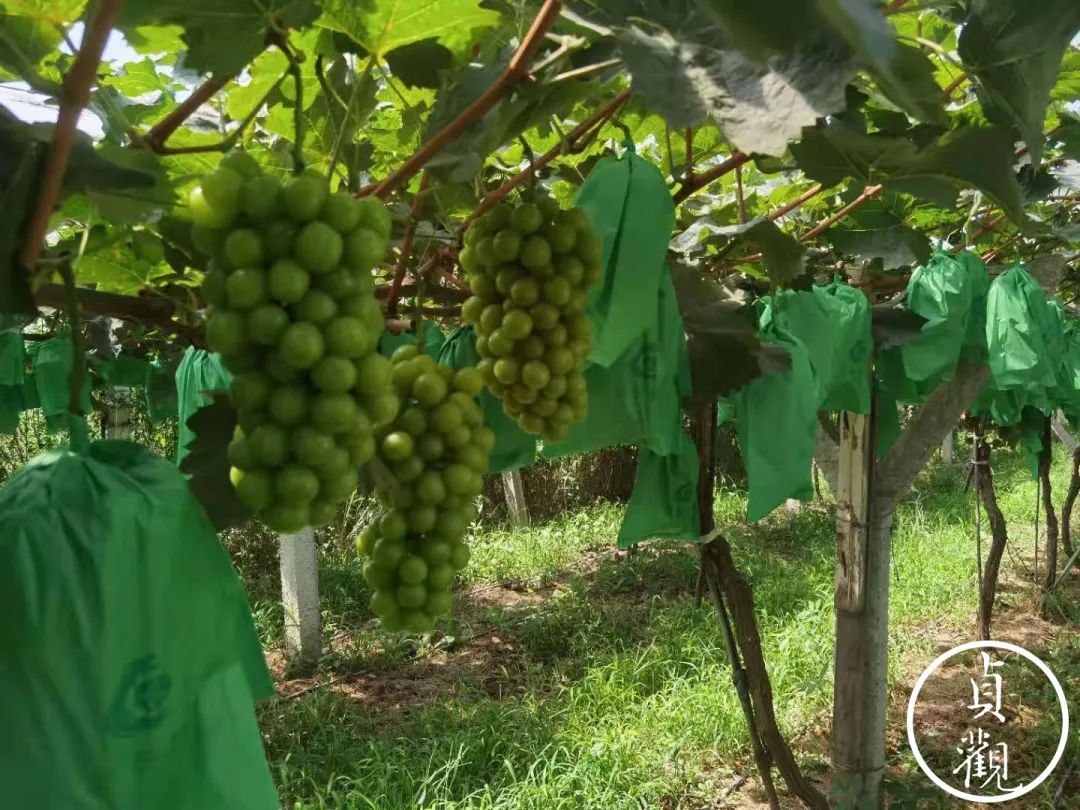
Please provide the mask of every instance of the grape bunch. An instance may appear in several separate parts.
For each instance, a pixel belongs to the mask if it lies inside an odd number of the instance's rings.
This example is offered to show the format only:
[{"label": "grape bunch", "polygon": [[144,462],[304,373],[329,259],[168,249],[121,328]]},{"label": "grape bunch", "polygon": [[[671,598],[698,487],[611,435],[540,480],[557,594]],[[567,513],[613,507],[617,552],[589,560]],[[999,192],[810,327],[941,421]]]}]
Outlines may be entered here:
[{"label": "grape bunch", "polygon": [[475,399],[484,386],[477,368],[454,369],[437,363],[412,345],[398,348],[391,358],[391,379],[404,405],[394,421],[378,431],[377,457],[384,465],[375,491],[384,511],[357,538],[357,552],[369,558],[362,573],[372,589],[371,608],[386,630],[421,633],[432,629],[437,618],[450,613],[453,578],[469,561],[469,549],[463,541],[468,526],[478,515],[473,500],[481,492],[495,438],[492,430],[483,424],[483,414]]},{"label": "grape bunch", "polygon": [[569,425],[584,418],[588,402],[583,368],[591,347],[591,323],[586,313],[587,287],[602,277],[602,244],[582,209],[560,210],[556,202],[546,196],[514,207],[502,203],[474,222],[466,232],[459,261],[468,275],[473,295],[463,305],[463,319],[477,328],[476,348],[481,360],[478,367],[489,390],[502,401],[503,410],[525,431],[555,442],[567,439]]},{"label": "grape bunch", "polygon": [[205,176],[190,196],[194,243],[210,256],[202,290],[209,307],[206,331],[208,348],[221,354],[233,377],[229,392],[239,422],[228,450],[231,477],[238,499],[275,531],[289,532],[330,522],[358,484],[358,468],[375,455],[375,430],[395,418],[400,404],[392,386],[389,360],[375,352],[385,324],[375,293],[371,271],[386,253],[391,224],[388,210],[374,198],[356,199],[343,190],[330,194],[326,178],[310,171],[283,182],[264,173],[250,156],[238,151],[225,156],[216,170]]}]

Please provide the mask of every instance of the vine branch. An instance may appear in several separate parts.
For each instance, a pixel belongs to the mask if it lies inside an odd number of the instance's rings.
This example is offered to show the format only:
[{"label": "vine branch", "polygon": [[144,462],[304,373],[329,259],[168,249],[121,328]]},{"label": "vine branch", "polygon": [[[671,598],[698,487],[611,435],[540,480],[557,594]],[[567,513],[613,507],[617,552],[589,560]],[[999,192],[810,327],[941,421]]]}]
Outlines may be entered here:
[{"label": "vine branch", "polygon": [[735,152],[732,156],[716,166],[687,178],[673,196],[675,206],[679,205],[694,193],[726,174],[749,161],[751,157],[741,152]]},{"label": "vine branch", "polygon": [[159,154],[177,154],[178,152],[164,152],[166,141],[194,112],[211,98],[235,77],[231,75],[217,77],[212,77],[199,86],[182,102],[162,119],[155,124],[136,142]]},{"label": "vine branch", "polygon": [[511,59],[507,68],[493,84],[463,111],[427,142],[408,160],[373,190],[375,196],[384,199],[397,189],[404,185],[424,167],[431,158],[459,136],[472,124],[488,112],[502,97],[515,82],[527,75],[528,63],[543,41],[545,34],[557,18],[562,6],[561,0],[545,0],[544,4]]},{"label": "vine branch", "polygon": [[[91,315],[110,317],[155,328],[163,332],[177,335],[193,345],[205,346],[201,329],[180,324],[172,319],[177,307],[170,299],[162,297],[137,297],[104,292],[76,286],[75,294],[82,311]],[[36,291],[36,301],[43,306],[63,310],[67,303],[65,285],[45,284]]]},{"label": "vine branch", "polygon": [[37,200],[26,225],[20,260],[24,270],[32,275],[42,251],[51,214],[58,201],[71,150],[74,143],[77,124],[81,112],[88,102],[91,89],[96,81],[98,68],[106,41],[120,13],[123,0],[102,0],[85,31],[81,45],[71,68],[64,79],[62,96],[52,141],[43,171]]},{"label": "vine branch", "polygon": [[422,175],[419,189],[413,199],[397,263],[387,295],[385,308],[388,314],[392,316],[396,314],[401,287],[411,257],[416,228],[430,180],[430,175],[426,173]]}]

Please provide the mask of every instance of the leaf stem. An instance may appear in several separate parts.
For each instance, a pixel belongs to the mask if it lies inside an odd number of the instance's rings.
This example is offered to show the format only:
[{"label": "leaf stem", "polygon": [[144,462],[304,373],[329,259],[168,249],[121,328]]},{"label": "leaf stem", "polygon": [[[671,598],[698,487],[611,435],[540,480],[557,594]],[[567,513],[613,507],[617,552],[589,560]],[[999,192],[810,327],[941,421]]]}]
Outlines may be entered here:
[{"label": "leaf stem", "polygon": [[70,262],[65,262],[59,267],[64,283],[66,312],[69,324],[72,349],[72,365],[69,377],[69,412],[77,417],[83,415],[81,402],[86,370],[85,365],[85,358],[81,328],[80,306],[75,281],[75,276]]}]

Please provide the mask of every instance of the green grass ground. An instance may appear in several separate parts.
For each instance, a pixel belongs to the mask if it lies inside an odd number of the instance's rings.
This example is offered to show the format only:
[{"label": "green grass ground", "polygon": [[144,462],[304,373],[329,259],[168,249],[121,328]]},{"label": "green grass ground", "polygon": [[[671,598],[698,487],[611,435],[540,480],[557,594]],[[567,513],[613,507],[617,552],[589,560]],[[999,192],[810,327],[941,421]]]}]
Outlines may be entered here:
[{"label": "green grass ground", "polygon": [[[694,606],[695,554],[681,545],[653,544],[630,556],[613,550],[622,508],[605,504],[523,531],[481,526],[472,539],[474,555],[460,588],[456,616],[429,642],[382,638],[366,608],[360,567],[346,542],[324,541],[321,564],[324,617],[330,650],[315,673],[280,680],[281,695],[259,710],[267,751],[286,809],[515,810],[753,807],[754,782],[724,798],[737,776],[753,774],[742,717],[712,605]],[[741,524],[745,498],[734,491],[717,492],[716,513],[734,547],[737,563],[752,584],[780,721],[804,768],[814,779],[827,776],[827,733],[832,671],[833,518],[829,508],[817,503],[792,516],[781,512],[755,527]],[[925,666],[943,638],[974,638],[975,587],[973,505],[959,467],[930,469],[898,512],[894,559],[891,660],[898,705],[905,700],[914,661]],[[1035,489],[1017,455],[997,458],[999,495],[1015,538],[1014,559],[1007,553],[1005,567],[1016,574],[1030,551]],[[1055,661],[1080,683],[1080,612],[1073,601],[1058,600],[1059,619],[1069,631],[1046,641]],[[240,557],[268,645],[278,644],[281,624],[273,573],[260,575]],[[1003,611],[1030,609],[1031,595],[1020,586],[1005,593]],[[901,806],[915,806],[907,781],[900,778],[895,794]],[[1067,483],[1067,469],[1062,458],[1054,469],[1059,503]],[[910,757],[897,751],[895,774],[911,772]]]}]

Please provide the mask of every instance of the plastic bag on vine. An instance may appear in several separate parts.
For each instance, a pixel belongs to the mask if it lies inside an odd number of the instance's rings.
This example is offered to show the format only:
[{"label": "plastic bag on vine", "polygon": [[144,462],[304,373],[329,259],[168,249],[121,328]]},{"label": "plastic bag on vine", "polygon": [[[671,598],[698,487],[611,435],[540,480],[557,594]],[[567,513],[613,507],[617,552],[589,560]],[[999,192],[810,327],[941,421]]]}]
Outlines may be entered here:
[{"label": "plastic bag on vine", "polygon": [[[42,409],[49,432],[53,433],[66,429],[68,411],[70,403],[70,380],[73,364],[73,349],[70,337],[63,331],[54,338],[37,344],[33,353],[34,371],[33,377],[37,394],[37,404]],[[91,381],[88,373],[84,377],[81,395],[81,409],[85,414],[91,411],[90,393]]]},{"label": "plastic bag on vine", "polygon": [[225,366],[219,354],[189,346],[175,372],[178,407],[177,451],[176,462],[178,467],[188,452],[188,444],[195,438],[194,434],[187,425],[188,419],[198,410],[212,401],[212,391],[227,391],[232,378]]},{"label": "plastic bag on vine", "polygon": [[0,625],[4,733],[0,735],[0,777],[7,806],[22,808],[82,808],[160,810],[269,810],[280,807],[262,748],[252,702],[273,692],[243,587],[201,506],[190,496],[185,479],[173,465],[131,442],[110,440],[88,444],[82,452],[55,449],[31,461],[0,489],[0,605],[6,620]]}]

